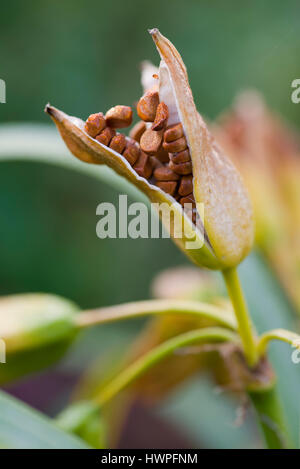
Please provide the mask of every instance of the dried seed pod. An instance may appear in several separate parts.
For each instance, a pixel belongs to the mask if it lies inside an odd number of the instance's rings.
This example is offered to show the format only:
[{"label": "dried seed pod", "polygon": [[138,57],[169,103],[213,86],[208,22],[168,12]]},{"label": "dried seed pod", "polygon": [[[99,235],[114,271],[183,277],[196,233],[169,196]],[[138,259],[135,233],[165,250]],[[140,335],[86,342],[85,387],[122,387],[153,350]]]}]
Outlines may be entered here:
[{"label": "dried seed pod", "polygon": [[191,193],[193,192],[193,180],[192,175],[187,175],[189,176],[184,176],[181,178],[178,190],[178,194],[181,196],[186,196]]},{"label": "dried seed pod", "polygon": [[118,105],[108,110],[105,117],[107,125],[110,127],[115,128],[124,128],[130,126],[132,122],[132,109],[128,106],[120,105]]},{"label": "dried seed pod", "polygon": [[115,130],[109,127],[106,127],[96,138],[96,140],[103,144],[107,146],[110,144],[111,140],[116,134]]},{"label": "dried seed pod", "polygon": [[170,153],[173,153],[180,152],[186,149],[187,147],[187,143],[185,137],[183,137],[171,142],[164,142],[163,144],[163,148]]},{"label": "dried seed pod", "polygon": [[127,141],[125,150],[123,151],[123,155],[125,158],[129,163],[132,167],[135,164],[138,159],[140,155],[140,149],[138,145],[133,141]]},{"label": "dried seed pod", "polygon": [[180,175],[187,175],[192,173],[192,163],[190,162],[183,163],[177,164],[173,163],[173,161],[170,161],[169,166],[173,171]]},{"label": "dried seed pod", "polygon": [[[169,113],[168,125],[182,124],[192,162],[179,163],[170,162],[170,169],[174,163],[176,172],[184,175],[193,168],[193,191],[196,201],[205,205],[205,226],[200,230],[193,230],[189,223],[181,238],[176,239],[176,243],[199,265],[220,270],[235,267],[248,253],[253,241],[253,221],[251,205],[238,173],[214,141],[195,105],[189,85],[186,69],[180,55],[171,42],[162,36],[156,28],[150,31],[161,57],[158,84],[159,100],[167,105]],[[173,199],[157,187],[152,184],[153,180],[147,181],[130,168],[129,164],[124,164],[125,158],[103,145],[96,145],[83,129],[80,120],[75,120],[48,104],[46,110],[57,125],[68,147],[77,158],[90,163],[107,164],[120,174],[126,177],[154,201],[163,201],[170,205]],[[165,142],[167,152],[176,153],[185,150],[187,146],[177,148],[183,136],[173,142]],[[173,217],[169,228],[172,235],[181,230],[182,225]],[[188,247],[185,241],[191,238],[192,231],[196,241],[197,249]],[[187,217],[176,205],[175,209],[181,217],[181,221]],[[142,171],[144,165],[140,164],[141,156],[134,165]],[[253,357],[249,357],[249,365],[253,363]],[[151,159],[147,159],[151,169]]]},{"label": "dried seed pod", "polygon": [[169,114],[167,105],[163,102],[160,102],[157,108],[157,109],[154,122],[152,126],[152,130],[158,131],[164,129],[167,124]]},{"label": "dried seed pod", "polygon": [[179,175],[177,174],[171,169],[167,166],[160,166],[154,170],[154,177],[159,181],[176,181],[179,179]]},{"label": "dried seed pod", "polygon": [[179,123],[167,128],[167,129],[164,134],[164,141],[168,143],[176,140],[184,136],[183,128],[181,123]]},{"label": "dried seed pod", "polygon": [[171,161],[176,164],[183,163],[185,163],[192,160],[191,159],[190,154],[188,149],[187,149],[177,153],[170,153],[169,156]]},{"label": "dried seed pod", "polygon": [[138,175],[148,179],[151,177],[153,171],[153,167],[152,166],[151,161],[148,155],[142,151],[141,151],[138,159],[134,166],[134,169]]},{"label": "dried seed pod", "polygon": [[85,130],[90,136],[94,138],[106,127],[106,122],[102,112],[99,113],[91,114],[86,121],[85,126]]},{"label": "dried seed pod", "polygon": [[113,137],[110,143],[109,147],[118,153],[122,154],[125,148],[126,144],[126,138],[124,134],[117,134],[117,135]]},{"label": "dried seed pod", "polygon": [[141,150],[150,155],[155,155],[158,151],[161,145],[163,136],[163,132],[161,131],[156,131],[149,129],[147,129],[143,134],[140,141]]},{"label": "dried seed pod", "polygon": [[167,193],[173,196],[176,190],[177,182],[175,181],[158,181],[156,184],[160,189]]},{"label": "dried seed pod", "polygon": [[144,133],[146,129],[146,125],[145,122],[141,121],[138,121],[130,131],[129,136],[129,137],[138,142],[140,142],[141,137],[143,133]]},{"label": "dried seed pod", "polygon": [[159,95],[157,91],[148,91],[141,97],[137,105],[137,111],[138,115],[143,121],[148,122],[153,122],[155,118],[158,105],[159,105]]}]

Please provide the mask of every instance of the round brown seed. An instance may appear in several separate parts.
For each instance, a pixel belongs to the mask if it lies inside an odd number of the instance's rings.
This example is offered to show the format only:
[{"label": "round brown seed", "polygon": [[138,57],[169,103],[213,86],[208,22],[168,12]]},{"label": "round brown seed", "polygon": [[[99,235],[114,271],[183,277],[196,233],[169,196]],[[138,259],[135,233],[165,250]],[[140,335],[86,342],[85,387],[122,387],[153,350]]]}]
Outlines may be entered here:
[{"label": "round brown seed", "polygon": [[181,123],[180,123],[172,126],[167,129],[164,134],[164,141],[168,143],[176,140],[184,136],[183,128]]},{"label": "round brown seed", "polygon": [[158,151],[161,145],[162,141],[163,135],[162,131],[156,131],[149,129],[147,129],[143,134],[140,141],[140,145],[142,150],[143,151],[150,155],[155,155]]},{"label": "round brown seed", "polygon": [[177,174],[171,169],[167,166],[163,166],[156,168],[154,171],[154,177],[159,181],[176,181],[179,179],[179,175]]},{"label": "round brown seed", "polygon": [[113,128],[124,128],[130,126],[132,122],[132,109],[128,106],[120,105],[118,105],[108,110],[105,117],[107,125]]},{"label": "round brown seed", "polygon": [[192,173],[192,163],[190,162],[176,164],[171,161],[170,160],[169,166],[173,171],[180,175],[187,175]]},{"label": "round brown seed", "polygon": [[173,196],[176,190],[177,183],[174,181],[158,181],[156,184],[157,186],[165,192]]},{"label": "round brown seed", "polygon": [[111,140],[116,134],[115,130],[109,127],[106,127],[96,138],[96,140],[103,144],[107,146],[109,146]]},{"label": "round brown seed", "polygon": [[138,115],[143,121],[148,122],[153,122],[155,118],[156,114],[156,112],[159,102],[159,95],[157,91],[148,91],[141,97],[137,105],[137,111]]},{"label": "round brown seed", "polygon": [[187,147],[187,143],[185,137],[183,137],[171,142],[164,142],[163,144],[163,148],[170,153],[173,153],[180,152],[186,149]]},{"label": "round brown seed", "polygon": [[183,176],[181,179],[180,184],[178,190],[179,195],[182,196],[186,196],[191,193],[192,193],[193,189],[193,180],[192,175],[187,175],[189,176]]},{"label": "round brown seed", "polygon": [[85,125],[85,129],[88,134],[92,137],[94,138],[105,128],[106,124],[105,119],[102,112],[99,113],[91,114],[86,121]]},{"label": "round brown seed", "polygon": [[177,153],[170,153],[169,156],[172,162],[176,164],[183,163],[187,162],[191,160],[190,154],[188,149],[187,149]]}]

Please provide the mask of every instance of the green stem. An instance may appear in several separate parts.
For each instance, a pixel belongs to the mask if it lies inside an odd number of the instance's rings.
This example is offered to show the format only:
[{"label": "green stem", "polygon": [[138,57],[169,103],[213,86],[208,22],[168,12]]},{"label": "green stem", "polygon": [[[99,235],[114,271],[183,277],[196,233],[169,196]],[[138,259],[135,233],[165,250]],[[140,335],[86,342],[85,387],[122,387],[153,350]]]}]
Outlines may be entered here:
[{"label": "green stem", "polygon": [[100,394],[96,400],[99,405],[105,404],[118,394],[121,391],[151,367],[172,353],[178,348],[196,344],[211,342],[223,342],[225,341],[238,342],[238,336],[234,332],[221,328],[208,328],[190,331],[172,338],[156,347],[140,358],[126,369],[116,376],[100,393]]},{"label": "green stem", "polygon": [[300,338],[299,334],[286,330],[282,329],[273,329],[275,330],[268,331],[262,334],[259,338],[257,347],[259,356],[265,355],[270,341],[277,340],[288,343],[295,348],[300,345]]},{"label": "green stem", "polygon": [[233,305],[238,325],[238,331],[240,335],[246,359],[249,366],[254,367],[258,361],[258,356],[256,342],[250,317],[249,315],[247,306],[239,279],[236,268],[231,268],[223,271],[223,274],[229,295]]},{"label": "green stem", "polygon": [[231,329],[236,329],[236,322],[234,317],[230,312],[216,306],[209,304],[193,301],[181,301],[159,300],[150,300],[148,301],[141,301],[101,308],[82,312],[77,315],[76,320],[78,328],[83,328],[105,323],[112,322],[124,319],[143,317],[149,315],[172,314],[176,314],[193,315],[203,319],[209,319],[218,324]]},{"label": "green stem", "polygon": [[[275,386],[271,388],[272,389],[248,392],[250,397],[256,410],[259,424],[262,432],[264,436],[267,447],[271,449],[278,449],[291,447],[291,441],[289,437]],[[257,343],[247,306],[236,269],[233,268],[223,271],[223,274],[226,284],[234,309],[238,325],[238,331],[243,345],[245,356],[250,367],[254,367],[257,363],[260,357]],[[263,350],[270,337],[266,334],[262,341],[261,348]]]},{"label": "green stem", "polygon": [[290,448],[294,447],[287,429],[286,424],[275,386],[272,389],[259,392],[250,392],[249,395],[256,410],[257,416],[266,444],[269,449],[279,449]]}]

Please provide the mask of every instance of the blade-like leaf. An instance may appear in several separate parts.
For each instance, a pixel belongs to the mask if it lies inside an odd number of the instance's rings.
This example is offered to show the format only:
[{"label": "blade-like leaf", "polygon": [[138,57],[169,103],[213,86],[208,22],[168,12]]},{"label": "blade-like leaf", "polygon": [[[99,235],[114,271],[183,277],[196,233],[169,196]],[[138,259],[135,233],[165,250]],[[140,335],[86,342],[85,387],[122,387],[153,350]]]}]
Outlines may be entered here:
[{"label": "blade-like leaf", "polygon": [[25,449],[87,449],[90,447],[78,438],[64,432],[48,419],[38,412],[32,409],[28,406],[13,398],[0,390],[0,447],[4,448]]}]

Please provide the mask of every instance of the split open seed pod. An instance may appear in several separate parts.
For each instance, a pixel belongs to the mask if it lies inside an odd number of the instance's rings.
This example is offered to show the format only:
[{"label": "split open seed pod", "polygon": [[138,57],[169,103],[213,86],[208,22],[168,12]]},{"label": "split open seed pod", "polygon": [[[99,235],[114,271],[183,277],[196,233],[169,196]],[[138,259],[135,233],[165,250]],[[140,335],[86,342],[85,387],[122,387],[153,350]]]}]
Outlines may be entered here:
[{"label": "split open seed pod", "polygon": [[[185,66],[177,50],[156,28],[150,31],[161,58],[159,73],[158,89],[160,102],[167,105],[168,111],[167,127],[181,123],[191,160],[185,165],[192,168],[192,197],[196,205],[197,222],[188,214],[171,194],[164,191],[165,184],[155,185],[152,181],[139,175],[123,156],[89,135],[82,120],[72,117],[49,105],[46,106],[46,112],[52,117],[69,149],[76,157],[85,162],[97,164],[106,164],[132,183],[148,196],[152,203],[162,204],[160,214],[165,226],[164,208],[168,209],[172,206],[171,222],[167,219],[168,229],[175,242],[197,265],[215,269],[224,269],[237,265],[248,253],[253,243],[253,219],[251,206],[247,192],[236,169],[223,153],[214,140],[196,109],[189,83]],[[161,133],[160,127],[165,124],[164,119],[154,127]]]}]

